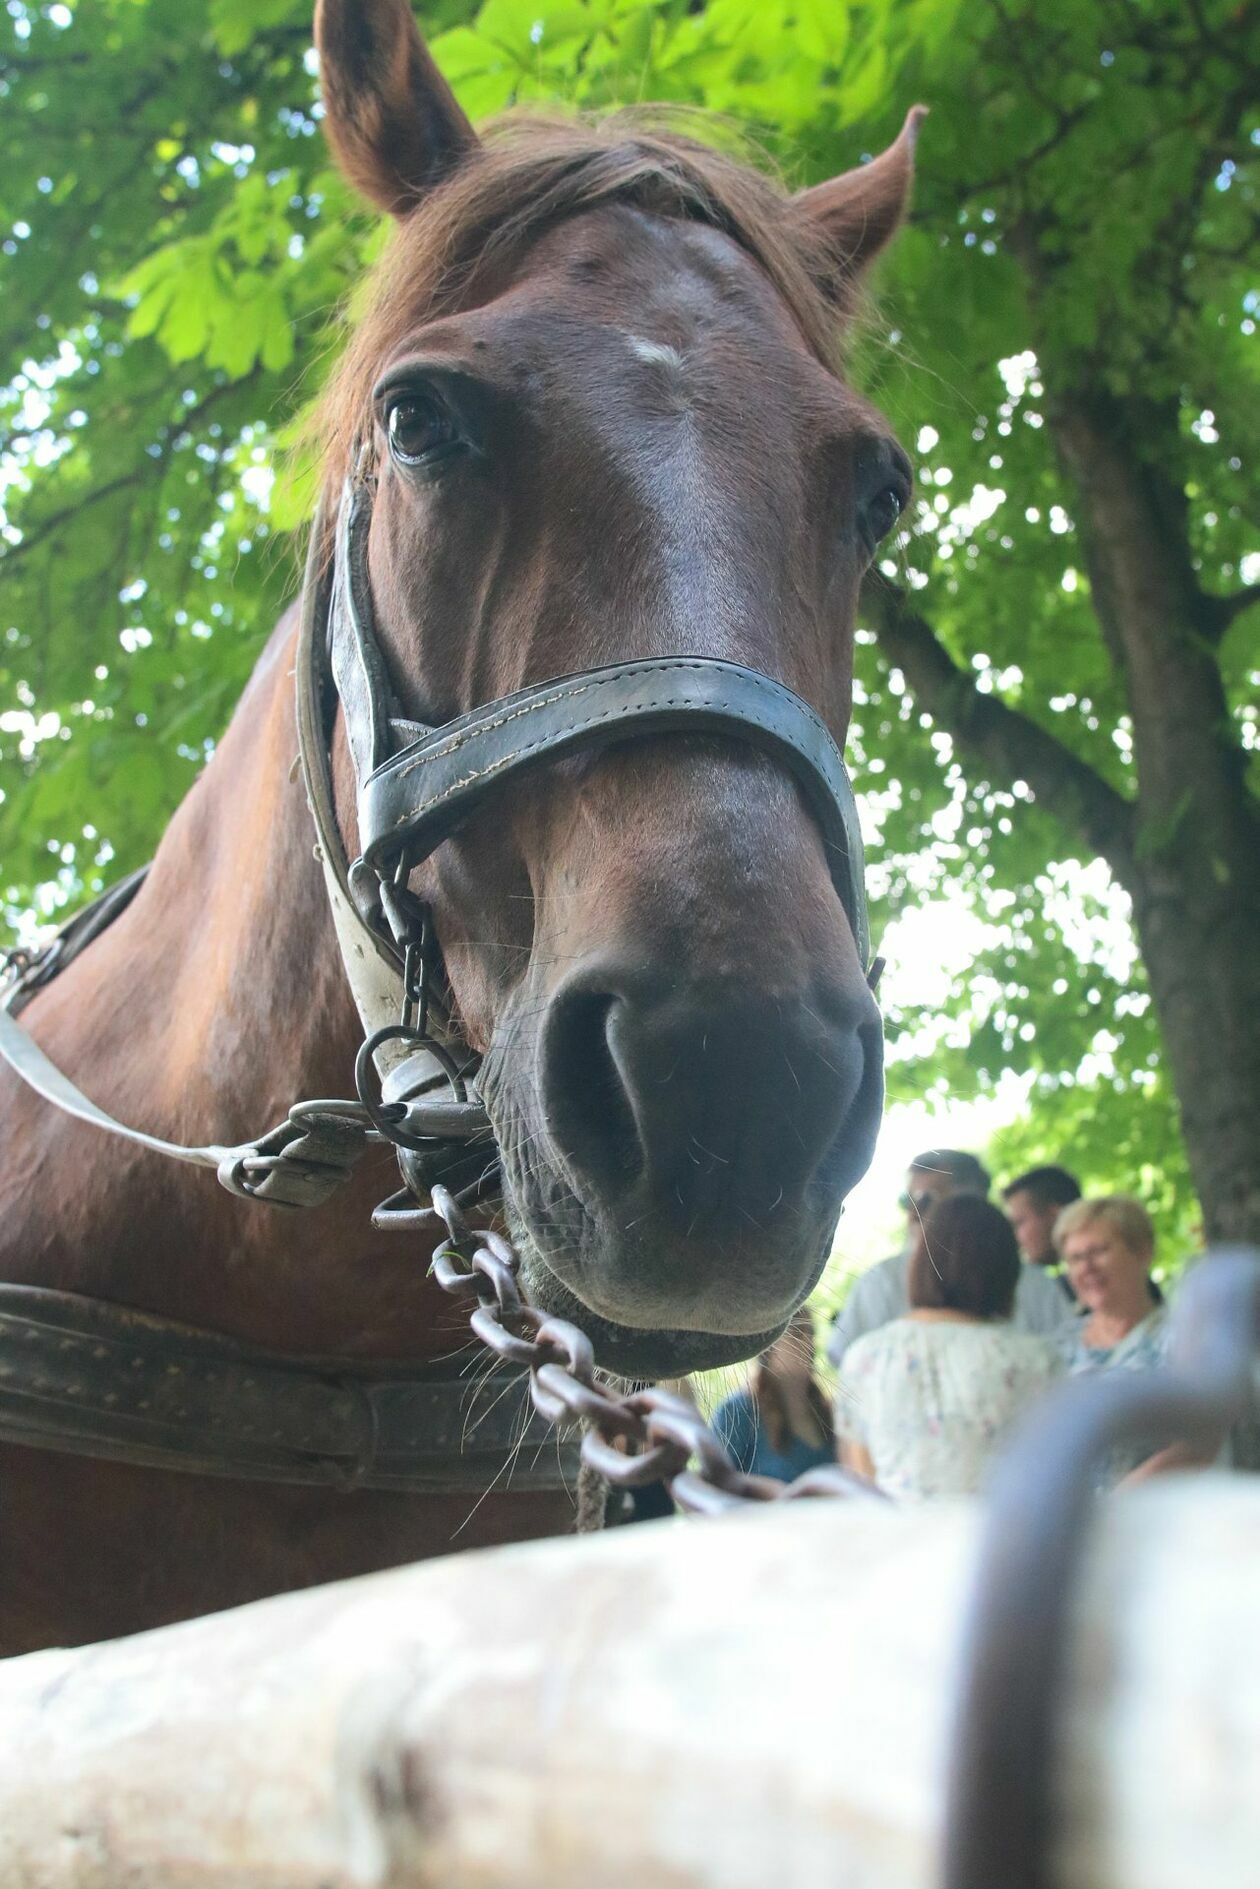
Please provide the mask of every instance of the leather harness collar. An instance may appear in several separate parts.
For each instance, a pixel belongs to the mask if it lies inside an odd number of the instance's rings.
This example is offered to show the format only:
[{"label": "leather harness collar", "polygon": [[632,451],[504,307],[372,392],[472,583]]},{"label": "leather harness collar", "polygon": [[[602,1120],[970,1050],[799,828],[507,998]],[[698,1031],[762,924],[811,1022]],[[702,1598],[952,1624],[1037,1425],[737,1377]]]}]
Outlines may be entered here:
[{"label": "leather harness collar", "polygon": [[0,1284],[0,1440],[167,1470],[280,1483],[407,1493],[480,1493],[502,1476],[505,1490],[553,1488],[576,1475],[576,1451],[567,1445],[558,1451],[553,1433],[532,1410],[525,1375],[462,1376],[451,1364],[413,1365],[289,1357],[95,1299],[43,1289]]}]

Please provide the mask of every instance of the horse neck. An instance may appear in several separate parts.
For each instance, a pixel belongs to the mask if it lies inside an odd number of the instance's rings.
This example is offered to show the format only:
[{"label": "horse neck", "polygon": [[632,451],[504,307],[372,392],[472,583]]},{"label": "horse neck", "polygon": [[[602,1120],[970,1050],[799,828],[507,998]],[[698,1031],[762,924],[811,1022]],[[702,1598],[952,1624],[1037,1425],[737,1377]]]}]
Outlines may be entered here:
[{"label": "horse neck", "polygon": [[[293,623],[285,619],[270,643],[213,760],[176,813],[134,904],[25,1013],[31,1031],[85,1092],[120,1120],[173,1140],[224,1143],[256,1138],[283,1119],[294,1100],[352,1094],[357,1022],[337,949],[300,777],[293,707]],[[20,1091],[11,1096],[14,1158],[0,1175],[0,1276],[81,1291],[294,1349],[426,1355],[443,1324],[424,1280],[427,1248],[370,1233],[370,1207],[398,1182],[391,1155],[372,1151],[353,1182],[322,1208],[291,1212],[237,1200],[217,1188],[211,1176],[140,1151],[69,1119]]]},{"label": "horse neck", "polygon": [[258,1135],[281,1119],[292,1102],[308,1095],[346,1093],[353,1061],[354,1017],[314,851],[314,832],[298,770],[293,695],[294,632],[287,617],[272,638],[212,762],[177,811],[159,847],[144,890],[117,929],[107,933],[97,976],[151,976],[144,1021],[150,1089],[181,1139],[232,1141]]}]

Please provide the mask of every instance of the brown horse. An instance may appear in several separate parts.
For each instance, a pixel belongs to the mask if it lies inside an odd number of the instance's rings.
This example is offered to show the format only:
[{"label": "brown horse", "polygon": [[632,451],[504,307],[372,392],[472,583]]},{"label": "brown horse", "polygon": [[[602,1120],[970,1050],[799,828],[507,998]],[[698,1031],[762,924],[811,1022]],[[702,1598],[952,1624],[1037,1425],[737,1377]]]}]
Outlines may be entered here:
[{"label": "brown horse", "polygon": [[[598,126],[510,120],[478,138],[424,48],[404,0],[320,0],[316,22],[330,143],[349,178],[399,223],[324,411],[329,489],[366,454],[376,479],[366,566],[391,685],[407,715],[434,724],[537,681],[626,657],[715,656],[761,671],[803,696],[842,743],[850,711],[852,625],[861,573],[906,500],[909,469],[880,417],[838,377],[834,347],[860,275],[897,226],[909,183],[916,115],[882,158],[797,196],[687,138],[615,119]],[[506,1208],[540,1300],[583,1323],[613,1366],[644,1377],[745,1357],[764,1349],[819,1276],[843,1196],[868,1165],[881,1105],[880,1023],[817,825],[788,770],[743,742],[665,733],[554,762],[471,819],[414,874],[432,910],[460,1034],[484,1059],[480,1084],[502,1154]],[[23,1025],[84,1090],[122,1120],[168,1137],[225,1142],[281,1118],[297,1096],[347,1094],[358,1036],[294,758],[294,610],[278,626],[214,759],[174,817],[139,896],[24,1012]],[[424,1361],[459,1351],[467,1331],[425,1275],[432,1240],[370,1230],[394,1157],[379,1150],[334,1201],[308,1215],[283,1215],[59,1114],[3,1071],[0,1278],[111,1302],[293,1357]],[[413,1495],[242,1482],[8,1444],[0,1448],[0,1649],[94,1639],[440,1551],[566,1529],[573,1513],[565,1490]],[[338,817],[349,858],[356,853],[354,780],[340,724],[332,746]]]}]

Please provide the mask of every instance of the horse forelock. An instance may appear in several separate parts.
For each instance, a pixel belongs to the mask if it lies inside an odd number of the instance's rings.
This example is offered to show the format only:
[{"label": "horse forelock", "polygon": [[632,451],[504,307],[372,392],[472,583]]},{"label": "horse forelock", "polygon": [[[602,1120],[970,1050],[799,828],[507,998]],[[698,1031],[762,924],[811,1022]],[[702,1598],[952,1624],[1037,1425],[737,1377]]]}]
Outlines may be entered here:
[{"label": "horse forelock", "polygon": [[381,362],[417,323],[476,305],[544,232],[566,219],[607,204],[625,204],[667,219],[707,225],[726,235],[763,271],[785,304],[810,351],[828,368],[836,367],[842,312],[822,287],[828,263],[819,234],[786,214],[789,193],[743,141],[731,153],[676,127],[680,120],[734,143],[734,134],[721,121],[699,113],[662,115],[658,107],[652,113],[622,112],[597,121],[510,113],[485,128],[476,154],[399,224],[368,285],[365,308],[314,418],[314,444],[323,455],[325,488],[336,492],[351,465]]}]

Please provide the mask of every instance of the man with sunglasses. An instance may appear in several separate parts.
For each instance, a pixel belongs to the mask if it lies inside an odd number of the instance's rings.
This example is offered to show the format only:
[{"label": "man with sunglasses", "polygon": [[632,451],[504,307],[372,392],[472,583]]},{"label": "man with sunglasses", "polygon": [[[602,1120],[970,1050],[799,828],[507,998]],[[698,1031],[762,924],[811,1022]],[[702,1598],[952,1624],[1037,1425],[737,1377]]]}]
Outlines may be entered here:
[{"label": "man with sunglasses", "polygon": [[[906,1239],[901,1251],[866,1271],[855,1283],[832,1328],[826,1351],[831,1362],[838,1367],[850,1345],[859,1337],[905,1315],[908,1311],[907,1274],[910,1249],[920,1224],[937,1202],[957,1193],[971,1193],[987,1199],[991,1183],[989,1173],[975,1156],[959,1150],[934,1149],[917,1156],[908,1168],[906,1187],[898,1202],[906,1214]],[[1023,1265],[1012,1320],[1015,1328],[1046,1335],[1060,1329],[1072,1311],[1054,1280],[1036,1266]]]}]

